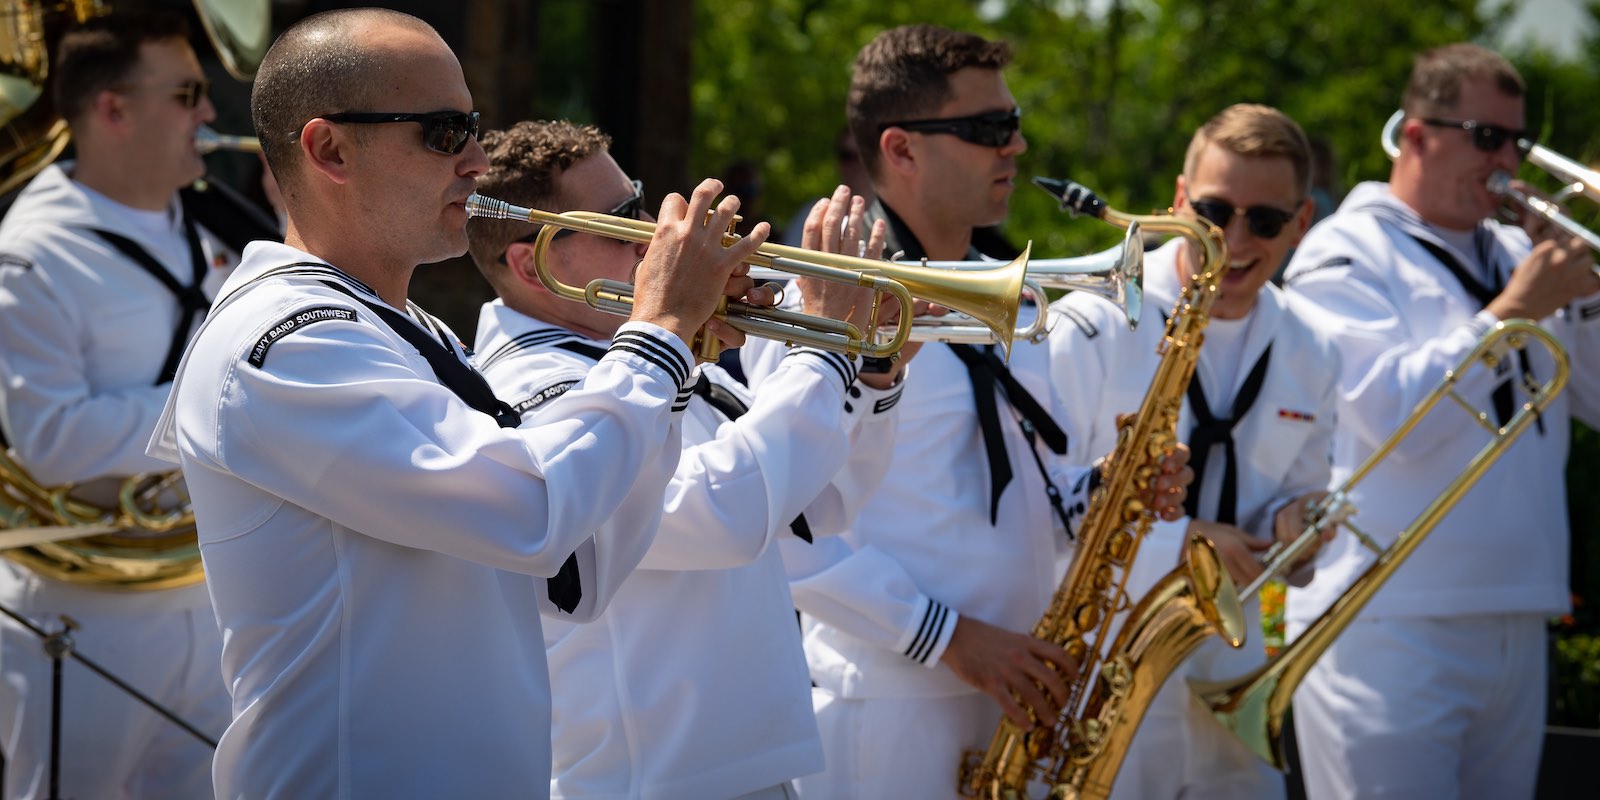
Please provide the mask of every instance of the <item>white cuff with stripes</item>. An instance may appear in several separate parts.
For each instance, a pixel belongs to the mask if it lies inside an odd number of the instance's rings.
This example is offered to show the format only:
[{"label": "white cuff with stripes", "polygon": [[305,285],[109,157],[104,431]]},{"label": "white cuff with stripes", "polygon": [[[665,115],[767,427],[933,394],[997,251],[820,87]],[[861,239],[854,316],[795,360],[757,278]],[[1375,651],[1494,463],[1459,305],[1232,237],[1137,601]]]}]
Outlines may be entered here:
[{"label": "white cuff with stripes", "polygon": [[959,618],[956,611],[929,597],[924,597],[920,608],[913,616],[915,622],[897,645],[901,653],[911,660],[929,667],[935,666],[947,645]]}]

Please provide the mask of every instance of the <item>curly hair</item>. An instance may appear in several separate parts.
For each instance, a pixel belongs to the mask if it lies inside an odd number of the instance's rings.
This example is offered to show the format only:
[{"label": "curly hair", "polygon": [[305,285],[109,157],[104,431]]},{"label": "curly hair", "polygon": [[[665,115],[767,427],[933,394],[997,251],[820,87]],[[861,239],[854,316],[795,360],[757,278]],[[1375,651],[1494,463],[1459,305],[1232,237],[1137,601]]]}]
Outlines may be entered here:
[{"label": "curly hair", "polygon": [[[486,132],[479,138],[490,161],[490,170],[477,178],[477,190],[484,195],[525,207],[556,212],[565,210],[566,198],[561,197],[556,182],[562,172],[586,158],[609,150],[611,138],[592,125],[580,125],[565,121],[522,121],[507,130]],[[497,276],[505,267],[501,260],[508,246],[536,231],[525,222],[474,218],[468,222],[469,250],[477,267],[492,284],[498,287]]]},{"label": "curly hair", "polygon": [[931,25],[920,24],[897,27],[879,34],[861,50],[854,62],[846,112],[848,123],[868,172],[876,178],[881,158],[878,145],[880,129],[884,124],[927,116],[933,113],[953,96],[948,76],[967,67],[1001,70],[1010,62],[1013,53],[1007,43]]}]

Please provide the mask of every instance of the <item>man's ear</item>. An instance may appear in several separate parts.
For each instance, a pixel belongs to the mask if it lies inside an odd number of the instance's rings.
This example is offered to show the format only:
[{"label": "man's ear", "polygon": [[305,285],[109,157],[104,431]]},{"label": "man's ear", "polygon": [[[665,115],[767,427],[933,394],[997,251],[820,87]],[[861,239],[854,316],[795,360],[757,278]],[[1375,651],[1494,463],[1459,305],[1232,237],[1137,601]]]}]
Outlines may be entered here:
[{"label": "man's ear", "polygon": [[89,113],[98,125],[109,130],[119,130],[128,120],[125,100],[121,95],[114,91],[107,89],[97,93],[90,106]]},{"label": "man's ear", "polygon": [[915,173],[920,165],[909,133],[897,127],[890,127],[881,132],[878,141],[880,168],[886,171],[907,174]]},{"label": "man's ear", "polygon": [[349,179],[349,149],[352,144],[345,132],[337,126],[317,117],[303,126],[297,143],[308,168],[323,175],[336,184],[345,184]]}]

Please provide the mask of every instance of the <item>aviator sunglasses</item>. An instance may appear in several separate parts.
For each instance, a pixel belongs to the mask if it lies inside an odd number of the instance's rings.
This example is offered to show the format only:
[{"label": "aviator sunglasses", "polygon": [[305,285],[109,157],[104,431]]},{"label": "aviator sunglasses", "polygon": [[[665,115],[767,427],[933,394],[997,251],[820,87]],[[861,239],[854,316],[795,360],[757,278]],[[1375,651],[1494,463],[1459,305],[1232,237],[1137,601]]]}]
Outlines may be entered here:
[{"label": "aviator sunglasses", "polygon": [[1455,120],[1440,118],[1428,118],[1419,120],[1425,125],[1437,127],[1460,129],[1469,133],[1474,147],[1483,152],[1497,152],[1509,139],[1520,157],[1526,157],[1535,143],[1526,130],[1517,130],[1484,124],[1474,120]]},{"label": "aviator sunglasses", "polygon": [[468,141],[477,137],[479,132],[479,112],[437,111],[421,113],[349,112],[321,115],[321,119],[337,123],[372,124],[406,122],[415,122],[421,125],[424,146],[433,151],[447,155],[457,155],[464,149]]},{"label": "aviator sunglasses", "polygon": [[197,107],[202,98],[208,96],[209,88],[209,81],[203,79],[192,79],[168,86],[149,87],[129,86],[117,86],[114,91],[122,93],[131,93],[135,91],[162,90],[170,91],[172,97],[178,101],[183,108],[191,110]]},{"label": "aviator sunglasses", "polygon": [[981,146],[998,148],[1007,145],[1020,127],[1020,108],[1014,108],[1007,111],[996,111],[956,118],[916,120],[888,123],[879,126],[879,132],[895,127],[914,132],[943,133],[952,135],[963,141]]},{"label": "aviator sunglasses", "polygon": [[[604,213],[610,216],[638,220],[643,219],[644,197],[641,180],[635,179],[631,181],[633,194]],[[555,241],[580,231],[569,228],[562,228],[552,235],[550,241]],[[540,235],[537,229],[533,234],[515,240],[511,243],[531,243]],[[499,259],[500,263],[507,263],[503,252]],[[633,244],[622,240],[617,240],[624,244]]]},{"label": "aviator sunglasses", "polygon": [[1294,213],[1269,206],[1259,205],[1246,208],[1238,208],[1227,202],[1213,199],[1194,199],[1185,194],[1187,203],[1198,215],[1225,230],[1234,217],[1240,215],[1245,216],[1250,234],[1261,239],[1274,239],[1281,234],[1283,227],[1294,217]]}]

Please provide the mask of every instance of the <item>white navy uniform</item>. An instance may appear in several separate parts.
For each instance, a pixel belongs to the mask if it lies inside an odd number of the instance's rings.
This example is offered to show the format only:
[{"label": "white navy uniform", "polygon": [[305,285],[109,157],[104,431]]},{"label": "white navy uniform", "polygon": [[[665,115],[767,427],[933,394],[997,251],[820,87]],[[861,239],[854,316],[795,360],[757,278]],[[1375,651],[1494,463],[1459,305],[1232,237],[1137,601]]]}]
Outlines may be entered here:
[{"label": "white navy uniform", "polygon": [[[1571,416],[1599,422],[1600,296],[1590,296],[1540,322],[1564,344],[1572,360],[1570,384],[1542,416],[1542,431],[1531,427],[1458,503],[1318,662],[1295,696],[1296,722],[1311,797],[1532,796],[1545,708],[1545,618],[1568,609],[1568,531],[1564,475]],[[1334,440],[1333,481],[1340,482],[1373,451],[1496,321],[1421,240],[1447,253],[1487,288],[1500,286],[1531,247],[1523,231],[1488,220],[1479,224],[1464,250],[1446,241],[1379,182],[1358,185],[1336,214],[1312,229],[1291,261],[1287,286],[1316,309],[1307,319],[1329,332],[1342,354],[1340,424]],[[1352,493],[1358,524],[1386,545],[1486,442],[1489,434],[1445,401]],[[1349,536],[1338,536],[1320,551],[1310,586],[1289,591],[1287,612],[1290,637],[1305,629],[1374,559]],[[1523,371],[1516,358],[1505,377],[1474,367],[1456,388],[1468,402],[1492,410],[1495,386]],[[1553,362],[1536,349],[1527,360],[1536,381],[1550,376]]]},{"label": "white navy uniform", "polygon": [[[552,406],[550,424],[504,429],[441,383],[428,359],[369,306],[383,304],[369,288],[333,267],[285,267],[319,260],[284,244],[253,243],[187,355],[150,450],[180,459],[195,505],[208,583],[224,638],[222,670],[232,690],[234,717],[215,756],[217,797],[288,798],[530,797],[546,795],[550,772],[550,695],[539,609],[552,606],[546,583],[575,552],[582,595],[572,617],[593,619],[642,556],[660,519],[662,491],[675,466],[691,354],[678,338],[647,322],[626,324],[606,357]],[[411,316],[444,357],[466,364],[466,351],[442,325],[413,307]]]},{"label": "white navy uniform", "polygon": [[[1338,358],[1329,341],[1300,320],[1289,297],[1270,284],[1263,287],[1249,313],[1240,320],[1211,319],[1194,374],[1214,415],[1227,418],[1250,373],[1266,358],[1258,395],[1232,430],[1237,462],[1236,526],[1260,539],[1271,540],[1276,512],[1297,496],[1327,487],[1337,392]],[[1192,699],[1187,679],[1218,680],[1236,677],[1264,663],[1259,601],[1245,597],[1247,641],[1238,650],[1217,639],[1206,640],[1162,688],[1143,720],[1115,782],[1113,798],[1268,798],[1284,796],[1283,777],[1218,725],[1208,710]],[[1070,293],[1053,304],[1051,344],[1055,383],[1063,402],[1062,423],[1079,460],[1113,450],[1117,437],[1116,416],[1137,412],[1159,364],[1165,325],[1155,313],[1130,332],[1123,313],[1108,301],[1088,293]],[[1135,560],[1127,586],[1134,603],[1179,563],[1189,518],[1153,524]],[[1176,265],[1183,243],[1176,239],[1145,255],[1145,308],[1171,313],[1181,291]],[[1200,519],[1217,520],[1227,454],[1219,443],[1208,454],[1205,471],[1190,488]],[[1217,352],[1211,339],[1223,325],[1234,328],[1234,360]],[[1179,440],[1189,442],[1196,420],[1186,396],[1178,422]]]},{"label": "white navy uniform", "polygon": [[[777,539],[799,540],[790,525],[803,510],[807,536],[841,532],[887,468],[892,451],[897,388],[881,392],[853,381],[858,362],[818,350],[795,348],[755,396],[715,365],[699,367],[709,385],[692,397],[684,414],[683,455],[665,493],[661,529],[642,562],[597,620],[580,625],[556,618],[544,620],[554,697],[552,797],[667,799],[732,798],[822,770],[822,746],[810,706],[810,687]],[[561,411],[552,401],[582,377],[607,345],[525,316],[497,300],[485,305],[478,324],[477,361],[500,397],[513,404],[531,425],[549,421]],[[749,410],[733,422],[704,395],[713,386],[728,394],[717,399]]]},{"label": "white navy uniform", "polygon": [[[1063,576],[1072,544],[1048,497],[1037,454],[1075,524],[1086,502],[1089,469],[1069,467],[1042,444],[1030,443],[1004,397],[998,397],[1000,429],[1012,477],[993,507],[989,472],[969,372],[948,345],[928,344],[907,368],[894,456],[886,477],[844,536],[818,540],[812,548],[782,543],[796,606],[805,614],[805,647],[827,762],[826,772],[797,782],[804,798],[953,796],[963,750],[986,746],[1001,715],[997,704],[939,663],[961,614],[1013,631],[1031,632]],[[1045,346],[1018,341],[1011,354],[1009,370],[1046,411],[1053,410]],[[775,365],[772,345],[746,345],[746,370],[758,392]],[[891,252],[910,244],[902,240],[885,248]]]},{"label": "white navy uniform", "polygon": [[[130,209],[72,180],[72,161],[49,165],[30,182],[0,224],[0,422],[18,461],[44,485],[78,484],[78,494],[99,502],[111,501],[122,477],[173,468],[145,454],[145,446],[171,387],[161,380],[164,360],[186,310],[161,282],[93,230],[107,231],[133,241],[182,285],[192,282],[194,267],[176,191],[167,211]],[[221,646],[203,585],[133,592],[70,584],[42,576],[9,559],[0,559],[0,602],[47,628],[59,627],[58,616],[66,613],[82,625],[74,635],[79,651],[212,736],[220,735],[228,720],[228,698],[216,669]],[[210,797],[210,748],[78,664],[68,660],[64,666],[61,790],[64,797]],[[7,761],[4,798],[45,796],[50,724],[50,666],[38,639],[7,619],[0,627],[0,729]],[[202,229],[199,237],[205,274],[199,289],[211,298],[238,258]]]}]

